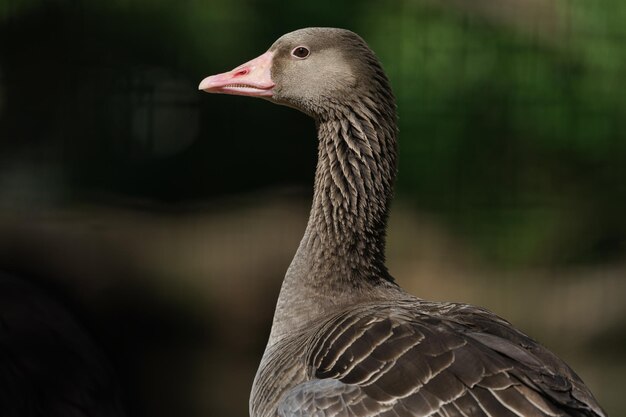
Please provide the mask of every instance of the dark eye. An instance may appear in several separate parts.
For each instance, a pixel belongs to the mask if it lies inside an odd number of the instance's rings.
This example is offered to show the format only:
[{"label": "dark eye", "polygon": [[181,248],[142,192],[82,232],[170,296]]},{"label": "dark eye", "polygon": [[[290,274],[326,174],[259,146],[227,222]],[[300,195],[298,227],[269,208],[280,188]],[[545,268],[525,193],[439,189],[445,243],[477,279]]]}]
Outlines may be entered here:
[{"label": "dark eye", "polygon": [[299,46],[295,48],[291,51],[292,56],[293,56],[300,59],[304,59],[308,57],[310,53],[309,49],[303,46]]}]

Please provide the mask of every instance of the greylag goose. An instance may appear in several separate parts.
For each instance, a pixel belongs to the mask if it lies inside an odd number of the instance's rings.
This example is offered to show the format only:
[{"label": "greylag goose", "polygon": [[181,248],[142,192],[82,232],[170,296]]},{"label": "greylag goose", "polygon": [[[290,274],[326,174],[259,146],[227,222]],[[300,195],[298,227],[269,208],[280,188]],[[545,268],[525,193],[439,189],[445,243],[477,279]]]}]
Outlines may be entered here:
[{"label": "greylag goose", "polygon": [[259,97],[303,111],[316,121],[319,143],[312,209],[304,235],[282,284],[269,339],[252,387],[250,406],[251,417],[339,416],[413,416],[464,417],[607,416],[583,382],[561,359],[504,320],[484,308],[463,304],[426,301],[408,294],[397,285],[385,266],[385,231],[396,170],[396,105],[389,82],[377,58],[361,37],[348,30],[328,28],[305,28],[282,36],[264,54],[228,72],[204,78],[198,88],[207,92]]}]

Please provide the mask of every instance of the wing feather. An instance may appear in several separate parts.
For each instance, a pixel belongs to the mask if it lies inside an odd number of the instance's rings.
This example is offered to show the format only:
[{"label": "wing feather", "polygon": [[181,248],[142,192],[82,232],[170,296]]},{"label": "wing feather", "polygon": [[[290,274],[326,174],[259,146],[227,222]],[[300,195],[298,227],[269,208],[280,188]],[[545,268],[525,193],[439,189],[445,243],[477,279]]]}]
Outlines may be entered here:
[{"label": "wing feather", "polygon": [[307,358],[311,379],[288,390],[279,402],[278,415],[282,417],[310,416],[327,417],[371,417],[375,416],[422,417],[543,417],[574,416],[605,417],[592,395],[573,372],[558,358],[493,314],[481,309],[470,310],[466,305],[445,305],[445,311],[441,313],[389,305],[385,308],[357,309],[329,320],[311,338]]}]

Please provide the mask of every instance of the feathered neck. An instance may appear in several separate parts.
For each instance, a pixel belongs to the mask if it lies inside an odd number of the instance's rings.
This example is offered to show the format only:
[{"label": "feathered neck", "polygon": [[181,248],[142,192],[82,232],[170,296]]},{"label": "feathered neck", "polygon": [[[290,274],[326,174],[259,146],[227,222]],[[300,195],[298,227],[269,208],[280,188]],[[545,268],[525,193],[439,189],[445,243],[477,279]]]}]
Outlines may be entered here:
[{"label": "feathered neck", "polygon": [[317,121],[319,144],[312,209],[302,246],[312,261],[310,276],[322,280],[336,280],[358,287],[364,282],[373,283],[383,280],[392,280],[385,266],[385,238],[388,210],[392,195],[396,171],[396,123],[393,97],[364,97],[354,102],[329,102],[327,110]]},{"label": "feathered neck", "polygon": [[314,114],[318,130],[319,146],[312,207],[306,231],[283,282],[274,317],[268,349],[283,338],[283,334],[305,328],[333,309],[399,291],[385,265],[385,236],[388,211],[395,179],[397,150],[396,139],[397,132],[395,100],[382,69],[378,65],[374,75],[365,84],[370,88],[359,94],[352,94],[351,98],[327,98]]}]

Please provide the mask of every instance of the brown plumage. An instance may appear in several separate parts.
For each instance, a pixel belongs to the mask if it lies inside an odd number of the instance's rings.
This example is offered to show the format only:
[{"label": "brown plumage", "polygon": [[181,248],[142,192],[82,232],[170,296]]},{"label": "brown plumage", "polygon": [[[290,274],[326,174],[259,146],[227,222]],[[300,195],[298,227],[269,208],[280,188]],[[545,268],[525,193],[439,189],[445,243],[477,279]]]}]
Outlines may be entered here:
[{"label": "brown plumage", "polygon": [[430,302],[414,297],[398,287],[384,265],[385,232],[396,169],[396,108],[391,88],[378,59],[359,36],[345,29],[307,28],[282,36],[265,54],[229,72],[204,79],[199,88],[209,92],[257,96],[301,110],[315,119],[318,128],[319,148],[312,209],[304,237],[284,279],[276,309],[271,334],[251,391],[250,410],[252,417],[336,416],[489,417],[607,416],[579,377],[559,358],[491,312],[471,305]]}]

